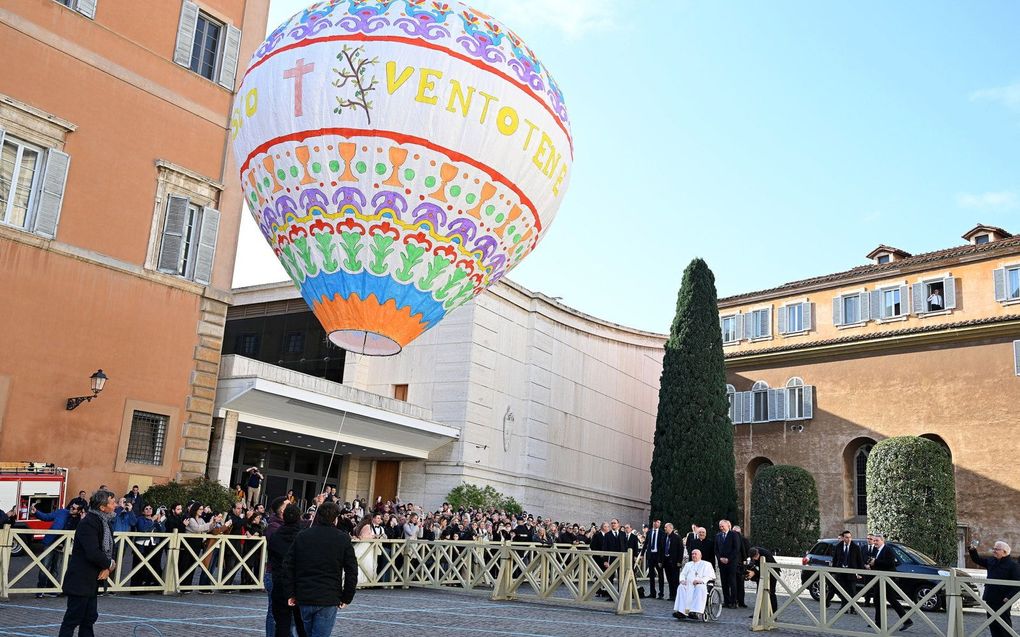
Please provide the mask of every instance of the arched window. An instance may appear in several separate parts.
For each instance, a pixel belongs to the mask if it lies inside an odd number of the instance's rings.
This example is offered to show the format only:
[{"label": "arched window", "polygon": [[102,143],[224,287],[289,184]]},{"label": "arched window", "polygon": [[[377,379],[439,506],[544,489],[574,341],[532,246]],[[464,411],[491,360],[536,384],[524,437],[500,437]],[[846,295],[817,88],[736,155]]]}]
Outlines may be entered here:
[{"label": "arched window", "polygon": [[752,387],[752,422],[765,422],[769,420],[768,406],[769,388],[768,384],[763,381],[756,381]]},{"label": "arched window", "polygon": [[854,478],[855,514],[858,516],[867,516],[867,459],[874,445],[872,444],[866,444],[861,446],[855,454],[853,463],[854,471]]},{"label": "arched window", "polygon": [[805,418],[804,407],[804,383],[802,379],[798,377],[791,377],[786,384],[787,398],[786,402],[787,414],[787,420],[796,420]]},{"label": "arched window", "polygon": [[737,423],[738,419],[735,387],[727,383],[726,388],[727,399],[729,404],[729,416],[731,423]]}]

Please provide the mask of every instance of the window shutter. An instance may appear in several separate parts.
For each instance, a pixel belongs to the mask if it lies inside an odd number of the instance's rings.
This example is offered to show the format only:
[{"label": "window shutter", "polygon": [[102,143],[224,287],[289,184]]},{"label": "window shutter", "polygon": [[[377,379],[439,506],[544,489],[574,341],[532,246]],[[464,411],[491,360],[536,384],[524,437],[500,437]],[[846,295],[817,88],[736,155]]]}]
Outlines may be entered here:
[{"label": "window shutter", "polygon": [[806,331],[811,331],[812,327],[812,302],[803,302],[803,329]]},{"label": "window shutter", "polygon": [[731,422],[734,424],[738,424],[742,422],[742,392],[735,392],[731,394],[733,402],[733,407],[730,412],[731,418]]},{"label": "window shutter", "polygon": [[910,314],[909,306],[910,294],[910,286],[906,285],[902,285],[899,287],[900,301],[900,312],[899,316],[905,316]]},{"label": "window shutter", "polygon": [[219,83],[230,91],[234,91],[234,86],[238,61],[241,36],[241,31],[232,25],[227,24],[226,27],[226,36],[224,42],[224,47],[220,70]]},{"label": "window shutter", "polygon": [[741,423],[748,423],[752,422],[753,408],[753,397],[752,392],[740,392],[741,400],[740,402],[742,411],[741,418]]},{"label": "window shutter", "polygon": [[1,126],[0,128],[0,150],[2,150],[5,135],[5,131]]},{"label": "window shutter", "polygon": [[1015,374],[1020,377],[1020,339],[1013,342],[1014,361],[1015,367]]},{"label": "window shutter", "polygon": [[189,0],[183,0],[181,13],[173,59],[175,63],[186,67],[190,67],[196,29],[199,12],[198,5]]},{"label": "window shutter", "polygon": [[882,302],[882,291],[878,290],[871,291],[871,307],[873,308],[873,312],[876,319],[890,318],[884,315],[884,305]]},{"label": "window shutter", "polygon": [[842,297],[838,296],[833,299],[833,326],[841,326],[843,323],[843,312]]},{"label": "window shutter", "polygon": [[813,418],[813,386],[805,385],[803,388],[803,398],[804,402],[803,409],[804,419],[809,419]]},{"label": "window shutter", "polygon": [[34,232],[48,238],[54,238],[58,224],[69,165],[69,156],[65,153],[50,148],[47,152],[40,193],[34,225]]},{"label": "window shutter", "polygon": [[[1006,272],[1004,268],[1000,268],[993,271],[994,289],[994,297],[996,301],[1007,301],[1007,293]],[[0,137],[0,141],[2,141],[2,137]]]},{"label": "window shutter", "polygon": [[760,336],[766,337],[770,337],[772,334],[772,306],[768,306],[770,307],[762,311],[765,319],[764,324],[764,333]]},{"label": "window shutter", "polygon": [[163,233],[157,265],[159,271],[171,274],[179,274],[183,248],[183,240],[184,230],[188,215],[189,199],[169,194]]},{"label": "window shutter", "polygon": [[949,310],[956,308],[956,300],[955,277],[947,277],[943,279],[943,285],[944,309]]},{"label": "window shutter", "polygon": [[205,285],[210,283],[213,266],[218,233],[218,227],[220,219],[220,211],[206,206],[203,211],[194,272],[194,281]]},{"label": "window shutter", "polygon": [[770,397],[770,411],[773,411],[773,402],[775,405],[775,417],[773,420],[783,421],[787,420],[787,395],[788,393],[786,388],[780,388],[775,390],[775,394]]},{"label": "window shutter", "polygon": [[785,334],[788,330],[788,322],[787,318],[788,310],[787,306],[780,306],[777,311],[778,315],[777,322],[777,330],[779,334]]},{"label": "window shutter", "polygon": [[750,340],[753,336],[753,313],[748,313],[741,321],[740,330],[738,330],[738,337],[742,340]]},{"label": "window shutter", "polygon": [[77,0],[75,7],[76,10],[83,15],[91,19],[94,19],[96,8],[97,0]]},{"label": "window shutter", "polygon": [[921,315],[925,313],[926,309],[926,304],[925,283],[916,283],[911,286],[911,292],[912,312],[916,315]]},{"label": "window shutter", "polygon": [[777,395],[780,390],[772,389],[767,389],[767,396],[768,407],[767,420],[770,421],[774,421],[779,419],[777,411],[778,402]]}]

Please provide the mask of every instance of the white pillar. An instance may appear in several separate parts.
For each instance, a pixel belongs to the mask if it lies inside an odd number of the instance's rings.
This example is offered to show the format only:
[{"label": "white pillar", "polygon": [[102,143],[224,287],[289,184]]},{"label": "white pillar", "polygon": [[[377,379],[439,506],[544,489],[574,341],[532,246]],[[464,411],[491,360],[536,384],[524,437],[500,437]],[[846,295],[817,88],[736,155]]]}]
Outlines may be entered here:
[{"label": "white pillar", "polygon": [[210,442],[209,463],[207,475],[225,485],[231,488],[231,477],[239,416],[237,412],[227,410],[225,418],[214,418],[213,434]]}]

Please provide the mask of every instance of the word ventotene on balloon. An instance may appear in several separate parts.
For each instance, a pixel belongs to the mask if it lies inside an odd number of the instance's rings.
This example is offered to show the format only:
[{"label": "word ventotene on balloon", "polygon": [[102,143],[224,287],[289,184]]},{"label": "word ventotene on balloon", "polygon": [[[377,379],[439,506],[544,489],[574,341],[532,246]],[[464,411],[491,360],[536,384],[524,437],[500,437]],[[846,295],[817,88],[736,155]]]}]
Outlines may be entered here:
[{"label": "word ventotene on balloon", "polygon": [[561,91],[536,56],[514,33],[487,15],[459,4],[416,0],[342,0],[316,3],[273,31],[253,56],[232,110],[231,135],[246,199],[257,224],[333,342],[346,350],[371,355],[392,355],[455,309],[495,283],[532,251],[559,208],[570,177],[573,144]]}]

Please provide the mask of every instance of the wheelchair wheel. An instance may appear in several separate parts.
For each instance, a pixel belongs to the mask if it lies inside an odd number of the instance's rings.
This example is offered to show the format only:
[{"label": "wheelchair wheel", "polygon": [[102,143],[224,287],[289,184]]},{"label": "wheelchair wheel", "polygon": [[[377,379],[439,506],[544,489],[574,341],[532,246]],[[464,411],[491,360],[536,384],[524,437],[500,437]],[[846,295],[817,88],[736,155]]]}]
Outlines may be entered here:
[{"label": "wheelchair wheel", "polygon": [[704,621],[714,621],[718,620],[722,613],[723,604],[724,600],[722,592],[719,587],[714,587],[709,590],[705,611],[703,615]]}]

